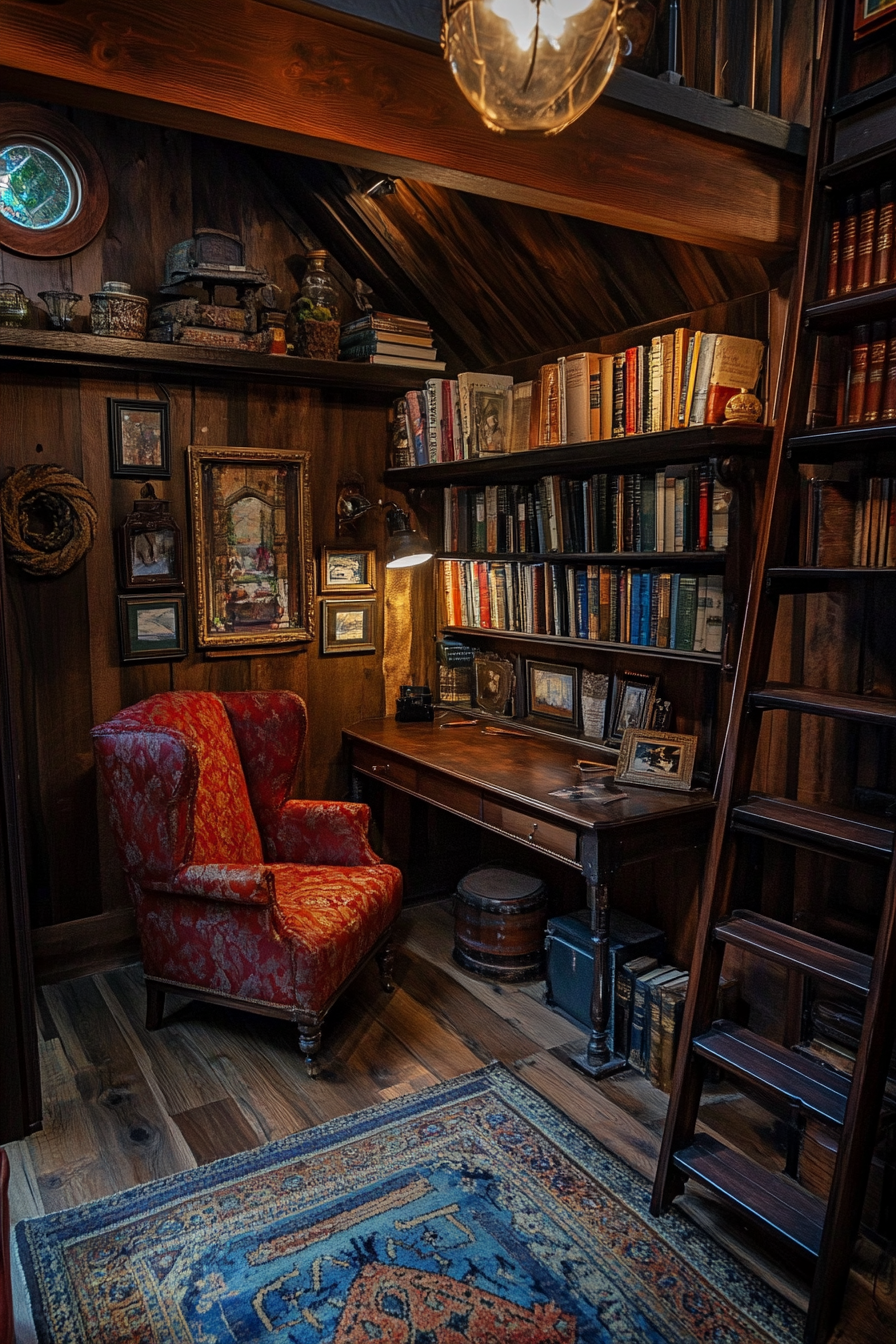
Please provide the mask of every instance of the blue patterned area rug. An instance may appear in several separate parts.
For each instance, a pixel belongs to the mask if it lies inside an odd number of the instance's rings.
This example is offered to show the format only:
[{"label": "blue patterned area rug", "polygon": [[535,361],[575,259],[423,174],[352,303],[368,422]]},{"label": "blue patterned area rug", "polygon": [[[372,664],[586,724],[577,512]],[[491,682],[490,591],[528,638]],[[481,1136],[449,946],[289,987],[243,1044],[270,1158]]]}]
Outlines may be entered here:
[{"label": "blue patterned area rug", "polygon": [[684,1218],[674,1213],[658,1221],[650,1218],[648,1185],[501,1066],[494,1066],[254,1150],[87,1205],[18,1224],[17,1241],[41,1344],[463,1344],[799,1344],[803,1318]]}]

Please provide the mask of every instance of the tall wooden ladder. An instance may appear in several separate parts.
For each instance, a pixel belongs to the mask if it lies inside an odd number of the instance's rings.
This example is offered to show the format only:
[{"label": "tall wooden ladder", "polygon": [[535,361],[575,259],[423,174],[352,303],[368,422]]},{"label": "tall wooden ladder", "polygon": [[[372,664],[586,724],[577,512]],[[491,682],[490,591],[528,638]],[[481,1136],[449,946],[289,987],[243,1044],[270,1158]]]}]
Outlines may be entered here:
[{"label": "tall wooden ladder", "polygon": [[[665,1211],[691,1178],[708,1187],[779,1245],[788,1263],[801,1262],[812,1278],[805,1344],[824,1344],[834,1329],[841,1308],[858,1231],[896,1029],[896,870],[892,824],[882,818],[750,793],[763,714],[774,708],[896,728],[896,700],[767,682],[780,593],[823,590],[837,574],[786,565],[788,538],[799,498],[798,435],[805,427],[814,342],[805,305],[815,296],[824,243],[819,173],[830,136],[825,114],[832,63],[835,0],[829,0],[821,21],[801,239],[785,338],[778,413],[743,634],[717,791],[718,809],[706,863],[690,985],[652,1202],[655,1215]],[[885,898],[873,957],[745,909],[732,909],[744,867],[744,838],[750,836],[887,867]],[[731,1023],[712,1023],[724,952],[731,944],[803,976],[864,998],[864,1021],[852,1079]],[[789,1173],[774,1174],[727,1146],[695,1131],[707,1063],[780,1100],[795,1118],[816,1117],[840,1128],[831,1190],[826,1203],[804,1189]]]}]

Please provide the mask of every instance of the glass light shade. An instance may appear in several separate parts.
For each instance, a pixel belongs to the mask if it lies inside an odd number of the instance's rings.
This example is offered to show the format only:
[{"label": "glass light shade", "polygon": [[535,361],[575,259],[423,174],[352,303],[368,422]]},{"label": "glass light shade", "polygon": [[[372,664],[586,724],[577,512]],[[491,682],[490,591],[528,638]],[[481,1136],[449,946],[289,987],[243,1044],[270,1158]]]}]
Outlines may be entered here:
[{"label": "glass light shade", "polygon": [[555,135],[582,114],[599,96],[613,71],[619,50],[618,0],[446,0],[442,42],[454,76],[463,93],[492,131],[535,131]]},{"label": "glass light shade", "polygon": [[390,538],[387,543],[386,554],[386,567],[392,569],[412,567],[432,559],[433,551],[424,543],[416,532],[401,532]]}]

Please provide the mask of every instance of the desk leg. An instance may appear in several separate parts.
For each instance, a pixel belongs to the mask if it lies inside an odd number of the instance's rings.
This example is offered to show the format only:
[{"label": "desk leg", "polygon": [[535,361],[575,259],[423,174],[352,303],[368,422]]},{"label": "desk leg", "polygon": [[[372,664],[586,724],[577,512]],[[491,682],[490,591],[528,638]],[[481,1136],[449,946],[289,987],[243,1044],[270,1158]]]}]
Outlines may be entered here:
[{"label": "desk leg", "polygon": [[590,1011],[592,1028],[586,1049],[579,1055],[573,1056],[571,1062],[594,1078],[605,1077],[626,1067],[627,1061],[613,1052],[610,1036],[611,994],[609,927],[610,908],[608,874],[601,873],[598,857],[598,841],[594,835],[582,836],[580,852],[588,904],[591,916],[591,940],[594,958],[592,995]]}]

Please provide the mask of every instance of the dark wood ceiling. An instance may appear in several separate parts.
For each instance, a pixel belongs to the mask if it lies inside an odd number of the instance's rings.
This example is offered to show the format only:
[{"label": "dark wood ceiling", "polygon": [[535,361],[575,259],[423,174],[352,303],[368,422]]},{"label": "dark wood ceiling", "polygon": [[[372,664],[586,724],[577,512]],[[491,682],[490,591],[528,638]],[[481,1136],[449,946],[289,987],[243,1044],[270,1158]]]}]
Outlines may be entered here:
[{"label": "dark wood ceiling", "polygon": [[246,153],[254,161],[273,205],[293,228],[301,244],[327,246],[343,279],[359,276],[373,289],[375,306],[430,320],[450,369],[486,367],[766,289],[770,278],[759,260],[451,190],[419,181],[398,181],[392,195],[367,196],[375,175],[311,159],[257,151]]}]

